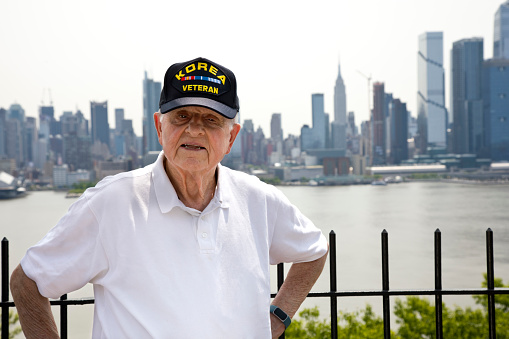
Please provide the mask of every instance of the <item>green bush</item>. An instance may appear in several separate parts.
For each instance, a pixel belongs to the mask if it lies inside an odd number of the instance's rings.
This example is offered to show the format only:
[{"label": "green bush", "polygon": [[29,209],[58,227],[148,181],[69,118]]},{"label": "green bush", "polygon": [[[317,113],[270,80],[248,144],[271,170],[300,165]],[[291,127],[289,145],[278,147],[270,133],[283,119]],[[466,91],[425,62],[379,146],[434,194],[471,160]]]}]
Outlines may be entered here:
[{"label": "green bush", "polygon": [[[16,315],[13,311],[9,311],[9,339],[13,339],[17,334],[21,333],[21,328],[18,324],[19,318],[17,313]],[[0,325],[0,332],[1,330],[1,323]]]},{"label": "green bush", "polygon": [[[391,331],[391,338],[398,339],[412,339],[416,338],[431,339],[436,337],[435,318],[435,306],[428,298],[411,296],[404,300],[396,299],[394,313],[398,327],[396,331]],[[443,304],[442,314],[444,338],[481,339],[485,339],[488,334],[488,324],[487,295],[473,296],[476,303],[482,307],[478,309],[456,307],[452,310]],[[338,318],[338,339],[354,338],[359,339],[372,339],[383,338],[383,319],[374,313],[371,306],[367,305],[364,310],[353,312],[341,312]],[[318,308],[306,309],[299,313],[299,317],[295,318],[285,333],[286,339],[322,339],[331,337],[331,325],[329,320],[320,320]],[[497,339],[509,339],[509,295],[497,295],[495,299],[497,331]],[[504,285],[501,279],[495,279],[495,287],[509,287],[509,285]],[[487,286],[486,275],[483,287]]]}]

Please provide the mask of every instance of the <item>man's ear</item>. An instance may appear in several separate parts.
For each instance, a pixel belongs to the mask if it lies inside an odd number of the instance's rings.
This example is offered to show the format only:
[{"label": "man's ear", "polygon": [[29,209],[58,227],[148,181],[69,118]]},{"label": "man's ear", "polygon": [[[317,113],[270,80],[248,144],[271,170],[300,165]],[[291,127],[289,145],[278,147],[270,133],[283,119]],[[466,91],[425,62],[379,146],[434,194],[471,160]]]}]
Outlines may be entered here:
[{"label": "man's ear", "polygon": [[161,116],[162,117],[160,113],[159,112],[155,112],[154,115],[153,115],[155,128],[157,132],[158,138],[159,143],[162,145],[162,141],[161,137],[162,131],[162,124],[160,120]]},{"label": "man's ear", "polygon": [[233,145],[234,142],[241,128],[240,124],[236,123],[235,123],[232,128],[230,132],[230,136],[229,145],[226,154],[229,154]]}]

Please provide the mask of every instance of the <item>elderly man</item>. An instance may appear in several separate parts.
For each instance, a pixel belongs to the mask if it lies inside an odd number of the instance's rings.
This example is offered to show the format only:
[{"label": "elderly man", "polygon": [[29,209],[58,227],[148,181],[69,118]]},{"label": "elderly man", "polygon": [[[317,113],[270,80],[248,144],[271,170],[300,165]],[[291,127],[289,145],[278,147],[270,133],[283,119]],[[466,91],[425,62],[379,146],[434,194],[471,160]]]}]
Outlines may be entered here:
[{"label": "elderly man", "polygon": [[[48,300],[80,288],[87,283],[93,283],[95,300],[93,338],[273,338],[282,334],[323,269],[327,251],[327,243],[321,232],[289,202],[279,190],[261,182],[255,177],[221,166],[220,162],[230,151],[241,126],[234,121],[239,109],[236,79],[230,70],[207,59],[199,58],[170,66],[166,73],[160,103],[160,111],[154,114],[155,127],[163,150],[155,163],[144,168],[106,178],[82,195],[53,229],[36,245],[30,248],[11,277],[11,288],[24,333],[28,337],[59,337]],[[270,298],[270,264],[293,262],[286,281],[271,305]]]}]

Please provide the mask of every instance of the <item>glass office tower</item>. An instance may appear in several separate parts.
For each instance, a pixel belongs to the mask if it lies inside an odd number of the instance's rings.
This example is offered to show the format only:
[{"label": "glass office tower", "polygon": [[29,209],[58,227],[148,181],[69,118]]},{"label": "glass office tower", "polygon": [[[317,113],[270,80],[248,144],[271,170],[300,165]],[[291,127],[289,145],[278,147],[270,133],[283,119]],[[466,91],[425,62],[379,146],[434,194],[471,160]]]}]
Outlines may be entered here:
[{"label": "glass office tower", "polygon": [[447,113],[445,106],[444,71],[443,62],[443,32],[427,32],[419,35],[418,68],[418,93],[417,98],[418,124],[419,140],[416,147],[422,155],[427,152],[427,147],[446,147]]}]

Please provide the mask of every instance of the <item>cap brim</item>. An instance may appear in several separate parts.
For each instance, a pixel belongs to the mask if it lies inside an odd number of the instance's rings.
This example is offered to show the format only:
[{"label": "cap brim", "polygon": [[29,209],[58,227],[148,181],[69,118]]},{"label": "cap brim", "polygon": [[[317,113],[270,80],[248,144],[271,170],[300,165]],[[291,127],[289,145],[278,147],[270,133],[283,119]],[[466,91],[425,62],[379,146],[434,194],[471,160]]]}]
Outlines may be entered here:
[{"label": "cap brim", "polygon": [[178,98],[171,101],[163,104],[160,108],[160,112],[164,114],[170,111],[181,107],[190,106],[199,106],[208,108],[224,116],[229,119],[234,119],[237,113],[237,110],[221,103],[207,98],[197,97],[185,97],[181,98]]}]

